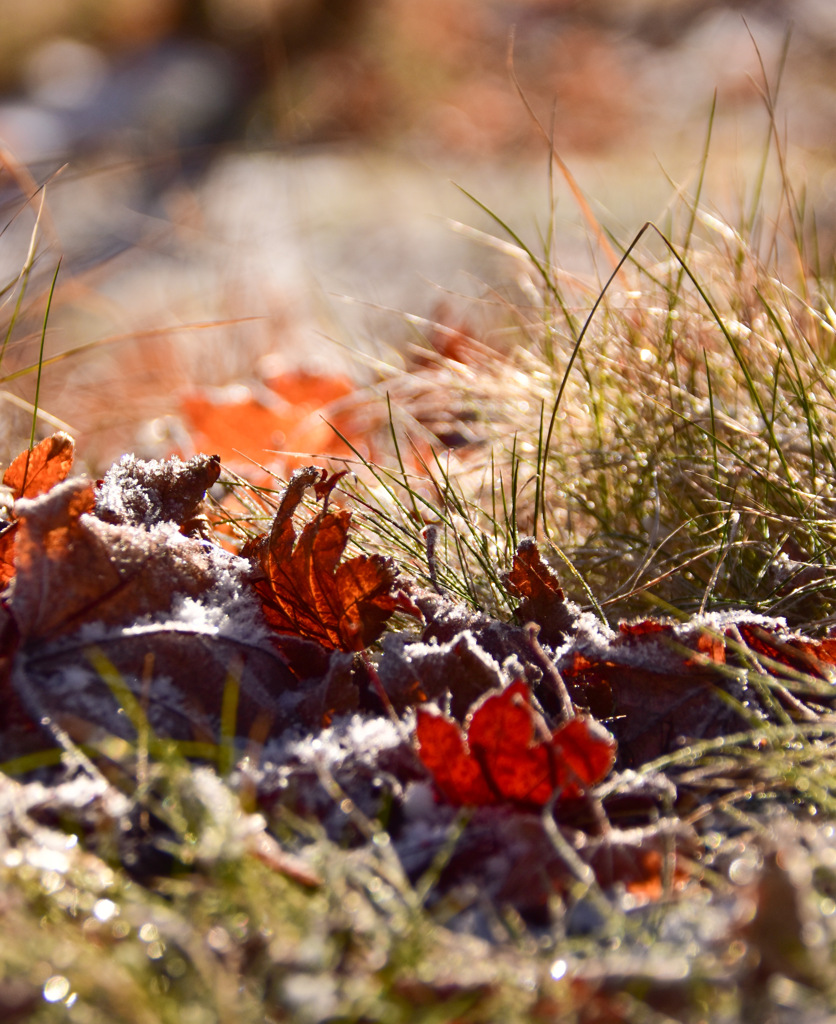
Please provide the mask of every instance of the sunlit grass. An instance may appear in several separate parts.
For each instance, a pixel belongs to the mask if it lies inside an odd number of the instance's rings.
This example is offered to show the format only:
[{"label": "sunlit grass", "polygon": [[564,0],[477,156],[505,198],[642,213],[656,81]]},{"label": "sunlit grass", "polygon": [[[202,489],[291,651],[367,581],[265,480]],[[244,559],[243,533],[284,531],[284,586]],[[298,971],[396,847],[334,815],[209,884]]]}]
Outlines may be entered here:
[{"label": "sunlit grass", "polygon": [[[535,256],[496,214],[497,228],[509,233],[532,300],[528,307],[497,306],[495,329],[455,359],[434,355],[385,381],[397,457],[387,468],[371,468],[382,514],[374,526],[412,560],[421,559],[415,524],[437,524],[439,572],[452,574],[445,586],[478,606],[497,607],[495,566],[506,564],[519,536],[532,533],[546,546],[576,600],[609,608],[612,614],[636,614],[654,606],[686,614],[735,606],[783,616],[805,629],[829,622],[836,522],[834,515],[836,384],[832,283],[819,271],[809,215],[786,182],[771,223],[764,211],[742,214],[735,225],[702,203],[700,173],[695,196],[682,192],[664,230],[646,224],[630,243],[593,302],[544,256]],[[423,438],[437,393],[461,416],[469,437],[455,449],[445,451]],[[711,152],[707,138],[702,167]]]},{"label": "sunlit grass", "polygon": [[[5,766],[2,791],[17,808],[0,860],[5,902],[0,954],[0,1000],[19,999],[21,1020],[144,1021],[449,1021],[584,1020],[581,1009],[602,984],[601,1019],[660,1020],[649,996],[658,982],[683,1019],[732,1019],[754,1005],[757,967],[689,932],[688,956],[676,945],[690,895],[696,917],[712,891],[731,901],[758,873],[753,841],[776,844],[778,829],[809,870],[805,893],[816,904],[819,945],[831,949],[836,870],[826,852],[836,808],[836,729],[826,711],[831,684],[754,656],[741,642],[737,664],[720,669],[758,695],[750,708],[738,707],[749,727],[734,735],[693,743],[602,785],[601,801],[639,783],[670,793],[667,817],[649,827],[687,832],[695,857],[689,890],[676,892],[670,867],[663,869],[663,899],[646,913],[632,894],[602,892],[567,836],[547,817],[545,827],[575,878],[567,892],[554,895],[553,922],[538,929],[504,906],[486,909],[466,883],[435,898],[440,875],[464,825],[457,820],[431,869],[417,881],[407,879],[382,821],[367,821],[324,770],[319,783],[365,842],[349,850],[329,840],[319,823],[297,819],[277,800],[263,819],[254,813],[252,784],[235,744],[236,665],[230,666],[217,746],[187,747],[153,737],[140,704],[102,654],[90,656],[138,734],[135,742],[103,736]],[[694,193],[683,192],[664,226],[646,225],[625,245],[594,229],[606,269],[595,289],[555,265],[549,230],[541,256],[496,213],[494,219],[529,304],[495,300],[493,328],[448,354],[410,335],[403,360],[375,385],[382,460],[372,459],[347,435],[354,478],[343,481],[354,516],[353,545],[393,556],[404,576],[487,615],[508,619],[514,606],[502,578],[522,537],[534,534],[574,600],[606,620],[662,612],[680,619],[731,607],[780,616],[807,633],[832,625],[836,534],[836,327],[832,281],[810,248],[810,216],[786,179],[773,217],[764,213],[762,180],[735,222],[712,209],[701,194],[711,135],[709,124]],[[232,546],[264,529],[276,506],[276,491],[228,473],[213,516]],[[90,800],[55,809],[24,795],[23,780],[60,760],[89,774]],[[0,365],[0,383],[35,374],[74,355],[66,352],[8,372]],[[470,909],[480,911],[491,941],[449,929]],[[29,269],[6,293],[16,295],[2,351],[14,334]],[[830,992],[805,975],[794,1005]],[[440,404],[456,443],[443,446],[436,430]],[[273,857],[251,841],[267,827],[276,844]]]}]

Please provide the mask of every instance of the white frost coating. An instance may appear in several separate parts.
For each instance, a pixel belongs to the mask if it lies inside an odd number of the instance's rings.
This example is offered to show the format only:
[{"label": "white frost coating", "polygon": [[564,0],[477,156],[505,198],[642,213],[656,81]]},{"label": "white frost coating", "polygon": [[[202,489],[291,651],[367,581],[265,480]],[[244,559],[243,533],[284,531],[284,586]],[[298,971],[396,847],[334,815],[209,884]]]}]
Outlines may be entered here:
[{"label": "white frost coating", "polygon": [[408,663],[414,661],[419,662],[428,656],[436,660],[442,659],[446,653],[454,651],[462,645],[466,648],[468,653],[483,664],[487,671],[500,674],[502,670],[495,659],[480,645],[478,640],[470,629],[465,629],[448,642],[427,644],[420,642],[409,643],[405,642],[399,652],[400,656]]},{"label": "white frost coating", "polygon": [[721,631],[729,626],[742,623],[762,626],[767,629],[783,632],[787,630],[786,618],[780,617],[773,617],[755,614],[746,610],[737,610],[725,612],[711,612],[695,616],[684,625],[714,630]]},{"label": "white frost coating", "polygon": [[[577,632],[571,643],[558,652],[562,655],[577,651],[595,661],[607,661],[657,672],[674,672],[682,668],[682,654],[671,648],[669,642],[650,633],[632,638],[611,630],[588,612],[577,622]],[[707,613],[696,616],[684,623],[675,622],[665,623],[671,627],[670,638],[688,648],[700,631],[722,635],[730,626],[741,624],[758,625],[775,632],[786,633],[786,619],[754,614],[745,610]]]},{"label": "white frost coating", "polygon": [[243,584],[250,567],[246,561],[215,546],[206,545],[215,584],[198,598],[180,594],[175,597],[168,619],[197,630],[235,638],[245,644],[271,643],[271,634],[264,620],[259,599],[251,587]]},{"label": "white frost coating", "polygon": [[[56,810],[65,807],[77,809],[90,804],[97,800],[106,798],[106,811],[114,816],[129,813],[131,801],[102,777],[92,777],[86,774],[79,774],[71,779],[48,787],[37,781],[22,785],[14,783],[15,788],[10,791],[5,784],[13,780],[4,779],[4,785],[0,792],[0,817],[5,819],[13,812],[27,812],[42,806],[48,806]],[[61,835],[60,840],[66,843],[67,835]],[[14,803],[7,802],[10,795]]]},{"label": "white frost coating", "polygon": [[[270,633],[264,621],[259,600],[253,590],[244,583],[251,569],[248,562],[216,545],[184,537],[174,523],[160,523],[143,532],[149,543],[159,547],[166,546],[172,549],[185,546],[191,549],[186,554],[187,559],[193,558],[194,544],[201,543],[200,556],[206,559],[205,565],[214,581],[211,587],[197,597],[179,593],[173,594],[171,609],[135,618],[129,625],[106,626],[97,622],[86,623],[79,629],[78,636],[83,642],[97,642],[115,635],[128,636],[157,631],[162,627],[177,631],[232,637],[246,644],[270,644]],[[121,532],[138,531],[138,527],[121,526],[112,528]],[[137,551],[137,559],[142,558],[142,551]],[[81,516],[81,522],[93,517]]]},{"label": "white frost coating", "polygon": [[245,645],[260,646],[272,651],[270,633],[264,621],[256,595],[247,589],[235,589],[220,584],[212,587],[198,598],[180,594],[175,596],[170,610],[136,618],[130,625],[109,625],[99,622],[85,623],[75,635],[82,644],[98,643],[116,638],[155,634],[161,631],[227,637]]},{"label": "white frost coating", "polygon": [[[185,462],[175,455],[163,461],[138,459],[134,454],[126,454],[106,472],[96,492],[96,513],[107,520],[113,517],[121,523],[147,527],[188,514],[197,506],[201,488],[187,477],[200,468],[195,464],[199,459]],[[179,484],[181,491],[178,495],[172,489]]]},{"label": "white frost coating", "polygon": [[384,750],[399,747],[403,741],[401,733],[391,720],[385,717],[365,718],[357,714],[337,719],[333,725],[316,734],[310,734],[301,739],[291,740],[285,745],[283,759],[294,759],[303,764],[319,764],[330,771],[335,771],[349,759],[376,767],[379,754]]},{"label": "white frost coating", "polygon": [[[147,504],[147,499],[138,483],[130,474],[136,463],[136,457],[131,454],[124,454],[120,460],[109,468],[97,489],[97,507],[106,509],[122,518],[128,518],[130,514],[129,509],[134,503],[136,494]],[[163,463],[154,460],[146,463],[151,470],[161,470]]]}]

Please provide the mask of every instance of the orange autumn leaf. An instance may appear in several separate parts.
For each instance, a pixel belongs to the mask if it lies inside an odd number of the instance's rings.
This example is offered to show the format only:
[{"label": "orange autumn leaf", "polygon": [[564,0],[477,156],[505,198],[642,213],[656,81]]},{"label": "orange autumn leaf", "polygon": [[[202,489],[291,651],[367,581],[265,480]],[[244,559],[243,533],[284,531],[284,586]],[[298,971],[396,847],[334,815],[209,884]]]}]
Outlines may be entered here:
[{"label": "orange autumn leaf", "polygon": [[[34,498],[46,493],[66,479],[71,469],[74,456],[74,440],[65,432],[58,432],[36,444],[35,448],[25,450],[16,457],[5,471],[2,480],[3,484],[11,489],[13,500]],[[18,531],[17,514],[12,512],[13,523],[6,524],[0,539],[0,590],[10,582],[16,574],[16,540]]]},{"label": "orange autumn leaf", "polygon": [[347,543],[351,516],[349,511],[324,509],[306,524],[298,537],[293,524],[293,515],[308,487],[314,487],[318,498],[325,499],[343,474],[326,475],[315,467],[303,467],[292,475],[275,518],[270,535],[246,546],[243,553],[255,559],[265,575],[254,584],[262,602],[265,618],[277,633],[291,634],[315,641],[327,648],[348,651],[361,651],[380,636],[388,620],[396,609],[413,610],[402,594],[392,592],[398,573],[393,561],[381,555],[360,555],[340,562]]},{"label": "orange autumn leaf", "polygon": [[15,576],[15,538],[17,527],[17,523],[6,524],[0,536],[0,590]]},{"label": "orange autumn leaf", "polygon": [[346,397],[354,391],[354,384],[345,376],[328,376],[299,371],[275,375],[265,379],[264,384],[293,406],[302,409],[316,409]]},{"label": "orange autumn leaf", "polygon": [[15,547],[17,578],[8,606],[23,638],[45,640],[71,633],[85,623],[115,624],[134,621],[142,616],[169,609],[179,594],[195,597],[206,591],[214,580],[203,544],[179,534],[157,538],[141,527],[119,526],[103,522],[93,515],[96,500],[94,483],[74,478],[54,487],[48,495],[19,502]]},{"label": "orange autumn leaf", "polygon": [[511,594],[533,601],[549,600],[563,602],[564,596],[557,574],[543,561],[535,542],[530,538],[521,542],[514,557],[512,570],[504,576],[504,582]]},{"label": "orange autumn leaf", "polygon": [[[249,461],[276,463],[275,454],[281,452],[311,452],[331,454],[347,454],[349,449],[329,424],[350,436],[358,434],[358,424],[330,406],[353,392],[353,384],[345,377],[308,374],[300,371],[272,377],[265,381],[266,387],[256,396],[245,387],[212,394],[202,391],[195,391],[180,398],[180,409],[194,449],[217,452],[225,465],[233,465],[252,476],[253,468]],[[285,457],[280,460],[283,466],[289,460]]]},{"label": "orange autumn leaf", "polygon": [[217,453],[224,464],[238,464],[246,461],[246,455],[261,461],[266,450],[285,446],[287,422],[285,418],[247,393],[241,395],[240,400],[223,402],[215,401],[203,393],[197,392],[181,398],[180,407],[186,420],[193,445],[197,450],[210,450]]},{"label": "orange autumn leaf", "polygon": [[61,432],[57,433],[41,441],[33,448],[20,453],[12,462],[3,475],[3,484],[11,489],[15,500],[23,497],[33,498],[48,491],[67,477],[72,466],[74,454],[74,441],[68,434]]},{"label": "orange autumn leaf", "polygon": [[[576,797],[607,774],[614,762],[616,745],[611,735],[591,719],[581,715],[571,719],[550,733],[532,706],[530,692],[524,681],[516,681],[501,692],[493,694],[479,704],[469,717],[466,733],[450,718],[418,708],[416,732],[419,758],[430,771],[438,788],[449,802],[456,805],[477,806],[507,801],[527,805],[543,806],[556,794],[562,797]],[[538,741],[538,732],[546,736]]]}]

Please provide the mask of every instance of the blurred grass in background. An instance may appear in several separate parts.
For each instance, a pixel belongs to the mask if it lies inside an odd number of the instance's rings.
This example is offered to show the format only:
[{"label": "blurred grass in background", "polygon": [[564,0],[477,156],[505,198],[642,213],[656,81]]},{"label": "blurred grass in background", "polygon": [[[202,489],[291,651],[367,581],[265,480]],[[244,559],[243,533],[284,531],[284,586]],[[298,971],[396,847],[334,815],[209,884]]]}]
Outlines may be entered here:
[{"label": "blurred grass in background", "polygon": [[[6,0],[0,55],[0,88],[9,96],[0,125],[7,136],[17,127],[27,160],[39,141],[33,110],[64,123],[51,142],[114,144],[131,132],[147,132],[145,144],[212,142],[223,136],[262,145],[361,140],[515,157],[540,145],[510,86],[505,61],[513,31],[515,67],[524,91],[547,124],[554,112],[555,135],[562,148],[613,152],[628,143],[648,144],[662,130],[688,132],[688,120],[716,87],[723,112],[758,104],[758,60],[746,26],[769,64],[776,57],[790,22],[795,36],[788,77],[794,100],[794,131],[812,145],[832,146],[833,83],[830,62],[836,41],[836,14],[824,0],[708,2],[701,0],[423,0],[153,0],[139,5],[127,0]],[[33,117],[27,128],[25,105]]]},{"label": "blurred grass in background", "polygon": [[[498,249],[451,231],[445,217],[496,235],[497,224],[449,183],[461,185],[558,268],[583,275],[593,293],[600,280],[597,250],[568,187],[547,177],[548,144],[519,97],[523,95],[592,202],[593,214],[624,244],[645,220],[663,220],[677,188],[689,192],[699,172],[713,92],[718,96],[704,193],[723,220],[734,224],[751,199],[769,126],[762,84],[781,75],[780,145],[794,182],[815,214],[816,245],[826,266],[832,258],[836,228],[834,147],[836,12],[826,0],[710,2],[703,0],[264,0],[87,0],[6,0],[0,46],[0,139],[7,164],[0,176],[0,283],[14,283],[27,259],[42,183],[47,191],[28,288],[13,318],[18,290],[9,289],[0,327],[8,335],[0,377],[10,455],[30,433],[33,375],[10,378],[36,361],[47,289],[59,255],[63,260],[45,343],[47,358],[88,343],[121,339],[49,368],[40,405],[73,430],[94,471],[127,449],[160,456],[178,448],[180,396],[192,388],[259,387],[265,376],[297,367],[346,371],[367,382],[352,353],[387,361],[417,330],[403,316],[478,318],[487,303],[518,301],[517,270]],[[215,321],[214,331],[189,327]]]}]

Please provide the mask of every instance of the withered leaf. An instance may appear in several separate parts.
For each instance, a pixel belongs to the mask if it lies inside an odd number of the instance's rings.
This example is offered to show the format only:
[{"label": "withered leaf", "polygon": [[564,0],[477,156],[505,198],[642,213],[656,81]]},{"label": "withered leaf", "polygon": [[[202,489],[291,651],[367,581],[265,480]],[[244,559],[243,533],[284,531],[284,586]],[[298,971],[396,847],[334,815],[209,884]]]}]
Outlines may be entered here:
[{"label": "withered leaf", "polygon": [[723,637],[702,628],[651,620],[621,624],[617,635],[605,652],[575,649],[561,666],[562,675],[576,704],[589,710],[597,719],[607,722],[618,740],[619,760],[623,767],[635,767],[673,750],[686,739],[710,738],[743,727],[743,720],[717,690],[733,685],[713,667],[727,660]]},{"label": "withered leaf", "polygon": [[349,511],[324,509],[305,525],[297,538],[292,518],[306,488],[315,486],[318,497],[326,499],[340,475],[329,477],[313,467],[303,467],[292,475],[273,524],[270,536],[245,547],[244,553],[255,559],[263,570],[264,578],[255,583],[267,621],[278,634],[287,633],[313,640],[330,649],[357,651],[366,647],[379,637],[392,613],[398,609],[413,611],[412,606],[402,594],[392,592],[398,573],[393,560],[379,555],[360,555],[340,562],[347,543],[351,516]]},{"label": "withered leaf", "polygon": [[[33,450],[20,453],[3,474],[3,483],[10,489],[14,502],[21,498],[36,498],[67,478],[73,466],[75,443],[70,435],[60,431],[36,444]],[[14,551],[17,522],[1,523],[0,542],[0,590],[14,577]],[[16,515],[12,512],[12,518],[16,520]]]},{"label": "withered leaf", "polygon": [[195,517],[208,489],[214,485],[220,475],[220,460],[218,456],[197,455],[185,463],[176,457],[163,461],[143,461],[132,455],[126,455],[109,470],[97,488],[95,508],[97,517],[109,523],[149,527],[164,522],[174,522],[182,527]]},{"label": "withered leaf", "polygon": [[3,475],[3,484],[11,489],[14,500],[22,497],[33,498],[48,491],[57,484],[65,480],[71,469],[74,456],[74,440],[65,432],[58,432],[40,442],[30,451],[26,449],[14,459]]},{"label": "withered leaf", "polygon": [[531,806],[543,806],[556,794],[562,797],[575,797],[607,775],[614,761],[616,745],[609,733],[591,719],[581,716],[569,720],[551,733],[531,704],[530,691],[524,682],[516,681],[499,693],[490,695],[478,705],[469,718],[465,734],[456,722],[442,715],[418,708],[416,731],[419,758],[430,771],[439,790],[452,804],[476,806],[506,801]]},{"label": "withered leaf", "polygon": [[73,631],[85,622],[126,623],[151,613],[168,610],[178,595],[197,596],[215,582],[207,554],[201,543],[181,536],[174,525],[158,527],[155,533],[139,527],[111,525],[89,515],[95,504],[94,486],[90,481],[75,479],[63,482],[37,499],[22,499],[17,503],[16,580],[8,605],[24,637],[50,638]]},{"label": "withered leaf", "polygon": [[[127,736],[133,728],[110,692],[112,683],[141,695],[152,730],[162,736],[215,742],[224,693],[235,692],[237,711],[235,729],[245,736],[261,715],[274,722],[282,718],[277,693],[294,678],[258,623],[258,604],[244,585],[247,563],[213,546],[184,536],[173,521],[147,527],[104,523],[94,515],[95,493],[92,482],[73,478],[35,499],[22,499],[17,503],[16,576],[5,603],[22,640],[11,673],[14,685],[37,721],[45,715],[61,723],[78,742],[96,727]],[[233,623],[240,623],[242,636],[235,635]]]},{"label": "withered leaf", "polygon": [[534,538],[525,538],[520,543],[514,556],[512,571],[503,575],[503,581],[510,594],[522,599],[515,613],[519,623],[536,622],[541,628],[540,639],[548,644],[556,646],[562,643],[567,633],[571,631],[575,616],[571,608],[567,603],[556,572],[544,561]]},{"label": "withered leaf", "polygon": [[378,665],[379,677],[396,710],[438,699],[449,693],[451,714],[459,721],[464,720],[470,708],[484,693],[499,688],[506,679],[500,665],[477,640],[471,631],[464,631],[447,643],[414,643],[399,634],[388,634],[383,642],[383,654]]}]

